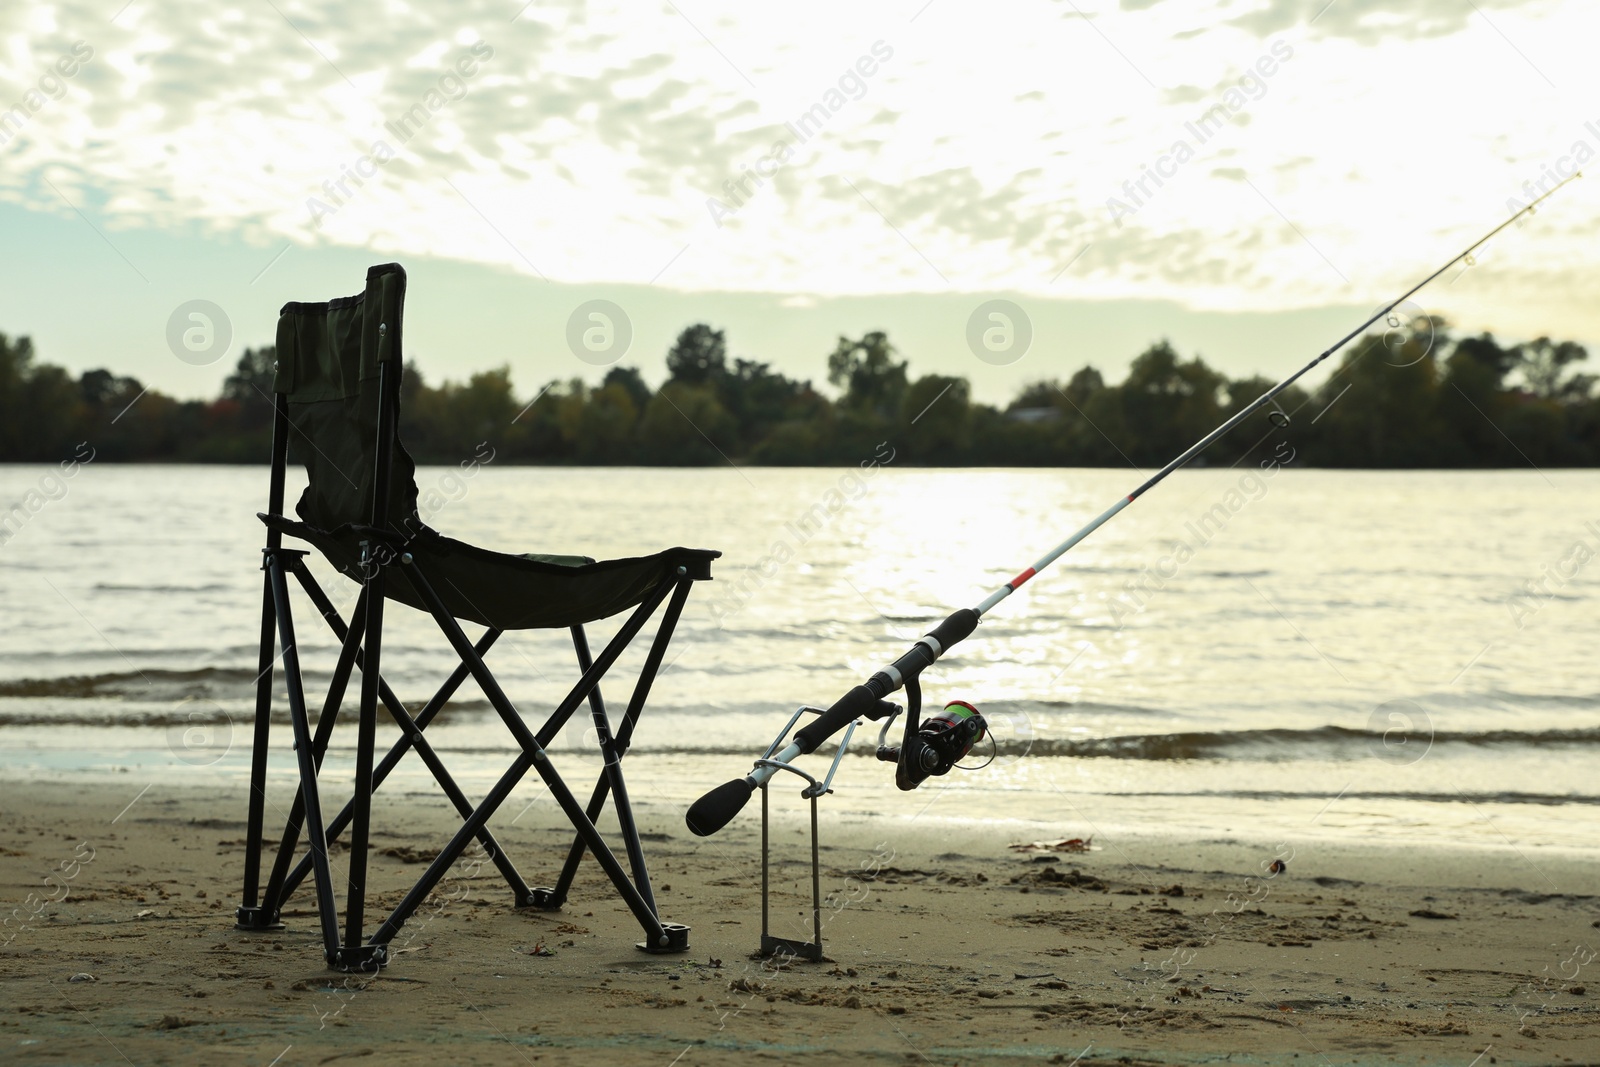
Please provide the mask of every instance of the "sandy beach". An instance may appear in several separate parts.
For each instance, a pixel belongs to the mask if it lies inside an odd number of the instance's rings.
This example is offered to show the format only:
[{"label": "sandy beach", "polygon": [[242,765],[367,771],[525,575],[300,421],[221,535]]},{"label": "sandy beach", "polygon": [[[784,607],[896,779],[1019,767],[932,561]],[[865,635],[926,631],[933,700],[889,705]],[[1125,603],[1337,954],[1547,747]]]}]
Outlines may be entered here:
[{"label": "sandy beach", "polygon": [[[1239,836],[1206,842],[1096,841],[1089,853],[1019,848],[996,832],[885,818],[826,822],[822,850],[826,963],[759,961],[759,819],[749,814],[716,839],[691,838],[668,803],[642,810],[664,917],[693,926],[690,953],[665,958],[636,951],[638,929],[589,860],[563,913],[516,911],[491,865],[464,861],[397,939],[394,961],[379,977],[347,977],[323,968],[308,892],[293,899],[281,933],[251,936],[231,928],[243,863],[243,789],[100,780],[7,784],[0,828],[0,882],[11,909],[0,966],[8,1012],[0,1025],[6,1063],[279,1064],[346,1062],[675,1064],[761,1062],[1101,1063],[1552,1064],[1600,1062],[1599,908],[1591,863],[1504,850],[1309,849]],[[451,815],[429,797],[392,795],[372,844],[377,906],[392,904],[448,830]],[[775,828],[774,932],[803,938],[810,929],[808,852],[802,824],[788,812]],[[553,875],[567,834],[543,807],[497,832],[531,883]]]}]

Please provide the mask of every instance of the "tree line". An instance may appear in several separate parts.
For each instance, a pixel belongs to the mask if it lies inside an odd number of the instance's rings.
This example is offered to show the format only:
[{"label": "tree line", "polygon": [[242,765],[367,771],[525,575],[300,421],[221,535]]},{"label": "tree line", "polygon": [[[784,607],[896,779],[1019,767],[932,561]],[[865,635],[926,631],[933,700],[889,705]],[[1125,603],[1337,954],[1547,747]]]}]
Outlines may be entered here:
[{"label": "tree line", "polygon": [[[901,463],[944,465],[1156,466],[1173,457],[1274,384],[1260,376],[1231,380],[1196,356],[1186,359],[1164,340],[1135,357],[1123,382],[1111,383],[1089,365],[1064,380],[1034,381],[1002,408],[972,401],[966,378],[913,374],[883,331],[840,340],[825,362],[835,397],[747,358],[729,358],[724,331],[697,323],[682,331],[666,355],[667,380],[653,390],[635,367],[612,367],[598,384],[553,380],[531,398],[517,397],[507,366],[432,385],[410,364],[403,370],[401,435],[419,463],[453,463],[486,441],[500,463],[698,465],[732,462],[774,465],[852,465],[888,440]],[[1300,463],[1326,467],[1467,467],[1590,466],[1600,464],[1600,406],[1594,375],[1578,372],[1588,353],[1580,344],[1544,339],[1504,346],[1488,334],[1454,338],[1434,319],[1429,344],[1414,336],[1367,336],[1347,349],[1334,373],[1313,392],[1292,387],[1207,454],[1209,462],[1234,462],[1272,434],[1291,435]],[[274,348],[246,349],[214,400],[177,400],[103,368],[78,375],[37,360],[30,338],[0,336],[0,461],[58,461],[89,441],[98,461],[265,462],[269,457]]]}]

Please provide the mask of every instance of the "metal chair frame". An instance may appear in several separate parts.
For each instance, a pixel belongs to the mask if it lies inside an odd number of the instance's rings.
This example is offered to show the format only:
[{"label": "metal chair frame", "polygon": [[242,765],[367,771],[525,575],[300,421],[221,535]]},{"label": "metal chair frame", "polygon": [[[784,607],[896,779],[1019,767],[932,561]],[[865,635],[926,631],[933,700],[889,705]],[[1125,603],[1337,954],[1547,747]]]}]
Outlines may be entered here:
[{"label": "metal chair frame", "polygon": [[[709,562],[675,568],[638,604],[597,657],[592,657],[583,625],[570,627],[580,678],[537,731],[530,728],[483,660],[503,631],[490,627],[472,642],[441,599],[421,562],[408,549],[408,535],[390,526],[387,493],[397,437],[401,362],[397,359],[380,364],[378,433],[371,527],[362,528],[362,587],[347,624],[305,564],[306,551],[283,547],[281,533],[269,524],[262,565],[264,575],[243,890],[235,928],[245,931],[278,931],[285,902],[310,873],[328,966],[342,971],[374,971],[388,963],[390,943],[475,839],[510,886],[516,906],[555,910],[565,903],[584,852],[592,852],[645,933],[641,950],[674,953],[687,950],[689,927],[660,920],[621,764],[693,583],[710,578]],[[374,792],[414,748],[464,822],[393,911],[366,938],[367,858]],[[386,575],[401,566],[461,661],[419,713],[412,715],[383,680],[381,670]],[[424,733],[469,675],[476,681],[520,748],[514,761],[476,807],[464,795]],[[487,824],[530,769],[539,775],[574,827],[575,836],[555,886],[529,888]],[[280,658],[297,761],[299,786],[264,888],[261,883],[273,685]],[[341,643],[333,675],[314,726],[310,717],[297,646],[288,579],[292,575]],[[353,671],[361,672],[354,794],[331,821],[325,820],[319,772]],[[585,806],[553,767],[547,748],[586,699],[605,763]],[[663,603],[664,611],[620,723],[614,731],[599,685],[604,676]],[[275,393],[269,516],[282,514],[291,427],[287,397]],[[350,830],[348,884],[342,937],[328,849],[346,830]],[[594,823],[612,799],[629,865],[623,868]],[[380,701],[401,729],[401,736],[374,766],[377,710]],[[293,861],[303,834],[309,847],[297,864]]]}]

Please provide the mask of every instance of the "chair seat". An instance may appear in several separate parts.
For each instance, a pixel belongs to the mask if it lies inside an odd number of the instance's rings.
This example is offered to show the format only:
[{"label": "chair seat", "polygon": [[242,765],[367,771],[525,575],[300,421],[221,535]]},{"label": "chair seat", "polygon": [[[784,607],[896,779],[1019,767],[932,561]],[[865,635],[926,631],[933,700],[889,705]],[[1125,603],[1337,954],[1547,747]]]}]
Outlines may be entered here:
[{"label": "chair seat", "polygon": [[[700,580],[709,579],[710,562],[722,554],[717,551],[676,547],[648,556],[595,561],[586,557],[492,552],[424,529],[404,545],[454,617],[501,630],[568,627],[605,618],[640,604],[666,578],[680,574]],[[365,535],[349,525],[326,531],[281,515],[257,514],[268,528],[310,543],[341,573],[361,582],[360,544]],[[387,568],[386,597],[426,612],[429,608],[408,580],[406,567]]]}]

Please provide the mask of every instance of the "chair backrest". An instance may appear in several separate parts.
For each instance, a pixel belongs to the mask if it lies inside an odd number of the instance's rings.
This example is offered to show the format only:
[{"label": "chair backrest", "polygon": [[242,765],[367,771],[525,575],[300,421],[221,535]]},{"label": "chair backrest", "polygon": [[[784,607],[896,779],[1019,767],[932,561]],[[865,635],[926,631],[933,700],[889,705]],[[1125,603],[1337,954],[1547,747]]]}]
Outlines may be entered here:
[{"label": "chair backrest", "polygon": [[[364,293],[321,303],[290,302],[281,309],[277,333],[277,368],[274,388],[286,403],[289,432],[274,435],[274,484],[280,486],[290,438],[307,471],[310,482],[295,509],[303,521],[325,531],[347,524],[389,525],[399,530],[418,521],[414,462],[402,445],[397,430],[402,366],[402,319],[406,274],[397,263],[370,267]],[[383,485],[380,468],[387,469],[387,486]]]}]

